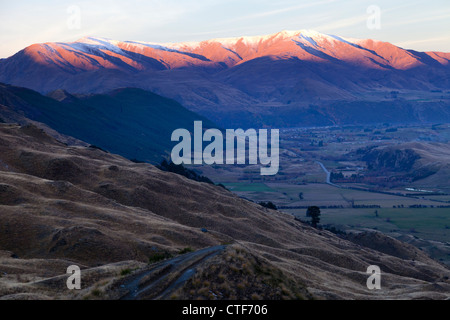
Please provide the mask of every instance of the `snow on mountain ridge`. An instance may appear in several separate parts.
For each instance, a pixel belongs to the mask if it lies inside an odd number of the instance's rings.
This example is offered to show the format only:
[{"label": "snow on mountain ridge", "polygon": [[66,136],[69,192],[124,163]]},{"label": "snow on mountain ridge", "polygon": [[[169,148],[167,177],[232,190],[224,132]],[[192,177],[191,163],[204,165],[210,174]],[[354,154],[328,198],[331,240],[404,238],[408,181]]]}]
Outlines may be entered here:
[{"label": "snow on mountain ridge", "polygon": [[123,53],[123,51],[118,46],[121,42],[121,41],[98,37],[84,37],[72,43],[59,43],[61,44],[69,46],[77,50],[83,51],[84,46],[82,45],[94,46],[99,48],[104,49],[117,53]]},{"label": "snow on mountain ridge", "polygon": [[230,48],[237,44],[236,43],[241,42],[245,45],[251,47],[270,40],[283,40],[295,38],[303,39],[317,47],[317,40],[342,41],[343,38],[321,33],[313,30],[303,29],[301,30],[284,30],[280,32],[266,35],[249,36],[233,37],[215,38],[208,40],[198,41],[176,42],[163,43],[140,41],[121,41],[98,37],[85,37],[73,42],[76,43],[81,43],[91,45],[102,45],[111,49],[120,50],[119,45],[124,45],[128,44],[145,46],[160,50],[169,51],[174,51],[193,50],[197,49],[203,45],[215,43],[220,43],[225,48]]},{"label": "snow on mountain ridge", "polygon": [[[340,61],[350,65],[379,70],[395,69],[400,70],[405,70],[425,65],[425,61],[429,63],[437,63],[441,65],[448,65],[450,54],[440,53],[414,53],[396,46],[390,43],[368,39],[364,40],[345,38],[312,30],[303,29],[292,31],[286,30],[268,35],[219,38],[201,41],[170,43],[162,43],[138,41],[122,41],[99,37],[85,37],[73,42],[67,43],[51,42],[32,45],[24,49],[26,55],[42,65],[54,65],[63,69],[68,67],[72,70],[97,70],[101,68],[138,71],[176,69],[187,67],[209,68],[219,70],[225,67],[231,68],[255,59],[266,57],[276,60],[285,60],[294,59],[317,63]],[[424,60],[421,54],[427,54],[431,59]]]}]

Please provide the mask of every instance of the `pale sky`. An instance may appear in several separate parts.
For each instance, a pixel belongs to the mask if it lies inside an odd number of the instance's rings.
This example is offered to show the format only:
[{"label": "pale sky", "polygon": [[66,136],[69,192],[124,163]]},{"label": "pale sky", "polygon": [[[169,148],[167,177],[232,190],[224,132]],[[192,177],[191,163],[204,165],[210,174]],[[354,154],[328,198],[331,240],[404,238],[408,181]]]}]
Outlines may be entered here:
[{"label": "pale sky", "polygon": [[[174,42],[207,40],[213,38],[262,35],[275,33],[284,30],[295,30],[308,29],[349,38],[368,38],[390,42],[403,48],[421,51],[439,51],[450,52],[450,0],[409,0],[330,0],[298,1],[248,0],[138,0],[119,1],[115,0],[81,1],[47,0],[42,1],[22,0],[10,1],[0,0],[0,58],[5,58],[34,43],[49,42],[70,42],[86,36],[103,37],[118,40],[133,40],[153,42]],[[372,8],[379,9],[380,15],[378,20]],[[374,25],[374,21],[380,22]]]}]

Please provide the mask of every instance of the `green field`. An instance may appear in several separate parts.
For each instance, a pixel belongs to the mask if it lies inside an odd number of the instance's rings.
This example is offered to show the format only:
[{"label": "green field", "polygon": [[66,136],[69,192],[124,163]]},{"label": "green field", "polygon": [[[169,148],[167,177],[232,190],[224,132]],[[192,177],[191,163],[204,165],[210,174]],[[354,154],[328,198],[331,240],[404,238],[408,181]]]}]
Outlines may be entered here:
[{"label": "green field", "polygon": [[[338,188],[322,183],[299,185],[288,183],[274,183],[270,182],[264,183],[224,183],[230,190],[240,195],[250,199],[271,201],[280,206],[308,206],[312,205],[323,206],[341,206],[348,207],[362,205],[378,205],[383,208],[391,208],[400,206],[407,207],[411,205],[419,205],[434,206],[445,205],[445,203],[428,200],[380,193],[349,189]],[[270,192],[270,194],[258,194],[258,192]],[[298,196],[301,192],[303,195],[303,200]]]},{"label": "green field", "polygon": [[[335,225],[342,229],[349,230],[374,229],[386,233],[398,232],[415,235],[420,238],[444,242],[450,242],[450,208],[412,208],[390,209],[385,208],[377,209],[359,209],[346,208],[344,209],[321,209],[321,223],[325,225]],[[299,216],[302,219],[308,219],[305,217],[306,209],[287,209],[283,211]],[[375,210],[378,210],[378,218],[375,214]]]},{"label": "green field", "polygon": [[445,195],[439,196],[441,195],[436,195],[428,196],[425,194],[426,195],[422,195],[426,198],[431,200],[435,200],[447,202],[450,202],[450,195]]},{"label": "green field", "polygon": [[[443,203],[428,200],[378,193],[357,190],[337,188],[326,184],[313,184],[299,185],[284,183],[243,183],[224,183],[226,187],[239,195],[257,202],[262,201],[273,201],[277,206],[286,207],[282,211],[304,217],[306,209],[297,207],[305,207],[315,205],[321,207],[322,217],[321,223],[339,226],[343,229],[352,229],[356,230],[367,229],[373,229],[388,233],[393,232],[400,232],[414,235],[424,239],[446,242],[450,242],[450,208],[436,208]],[[379,205],[381,208],[353,208],[352,205]],[[412,205],[426,205],[428,208],[408,208]],[[341,206],[344,208],[325,208],[331,206]],[[299,193],[303,194],[303,199],[299,199]],[[376,210],[379,217],[374,216]],[[403,208],[398,207],[403,204]]]},{"label": "green field", "polygon": [[234,192],[277,192],[265,184],[263,183],[223,183],[224,186],[230,190]]}]

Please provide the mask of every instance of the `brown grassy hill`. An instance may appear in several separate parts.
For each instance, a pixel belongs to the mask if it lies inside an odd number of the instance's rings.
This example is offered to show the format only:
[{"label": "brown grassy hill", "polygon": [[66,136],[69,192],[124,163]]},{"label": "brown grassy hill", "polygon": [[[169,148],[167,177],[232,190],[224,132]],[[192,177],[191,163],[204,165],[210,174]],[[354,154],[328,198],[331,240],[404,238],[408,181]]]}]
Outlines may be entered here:
[{"label": "brown grassy hill", "polygon": [[448,182],[448,178],[450,175],[450,148],[448,144],[442,143],[435,143],[413,142],[406,145],[414,150],[421,156],[421,159],[416,163],[415,170],[425,174],[429,173],[430,175],[414,183],[415,186],[420,187],[424,187],[434,189],[440,189],[445,191],[443,192],[450,192],[450,187]]},{"label": "brown grassy hill", "polygon": [[[397,241],[393,252],[385,249],[385,244],[393,243],[382,235],[377,236],[377,242],[384,244],[380,251],[375,245],[370,248],[340,238],[331,233],[314,229],[295,220],[289,215],[266,209],[213,185],[192,181],[178,175],[162,171],[148,164],[138,164],[94,148],[69,147],[52,138],[36,127],[0,124],[0,251],[0,297],[13,299],[78,298],[119,298],[118,284],[125,278],[146,267],[148,261],[155,261],[161,257],[175,256],[184,248],[198,249],[221,244],[234,244],[210,260],[199,263],[197,274],[175,293],[174,298],[311,298],[340,299],[432,298],[441,299],[450,297],[449,270],[426,256],[417,249]],[[83,268],[83,291],[70,293],[65,287],[65,267],[74,263]],[[374,264],[379,265],[383,273],[382,290],[373,292],[366,289],[367,267]],[[211,287],[215,295],[205,296],[205,287]],[[241,283],[247,283],[244,291]]]},{"label": "brown grassy hill", "polygon": [[450,170],[450,149],[447,143],[427,142],[415,142],[410,142],[377,147],[367,152],[360,158],[368,163],[371,175],[378,176],[386,176],[398,183],[403,184],[407,183],[408,186],[426,187],[435,190],[441,190],[445,192],[449,191],[448,179]]}]

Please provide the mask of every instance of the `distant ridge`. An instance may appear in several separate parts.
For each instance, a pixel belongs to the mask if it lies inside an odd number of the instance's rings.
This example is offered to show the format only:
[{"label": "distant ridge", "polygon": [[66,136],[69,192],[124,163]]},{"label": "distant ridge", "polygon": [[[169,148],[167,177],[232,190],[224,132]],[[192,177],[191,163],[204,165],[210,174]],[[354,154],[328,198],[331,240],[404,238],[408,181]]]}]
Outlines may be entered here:
[{"label": "distant ridge", "polygon": [[[31,45],[11,57],[0,61],[0,81],[29,88],[45,94],[60,88],[72,93],[103,93],[122,87],[135,87],[145,89],[176,100],[186,107],[209,117],[223,125],[274,125],[278,126],[321,125],[362,122],[384,121],[399,118],[399,109],[408,109],[406,121],[421,122],[434,121],[433,118],[450,119],[447,111],[450,99],[450,53],[434,52],[419,52],[401,48],[389,43],[370,39],[353,39],[306,30],[294,31],[285,31],[263,36],[212,39],[198,42],[158,43],[135,41],[122,41],[92,37],[86,37],[70,43],[44,43]],[[355,104],[368,108],[365,120],[355,113]],[[385,118],[377,116],[377,109],[382,109]]]}]

